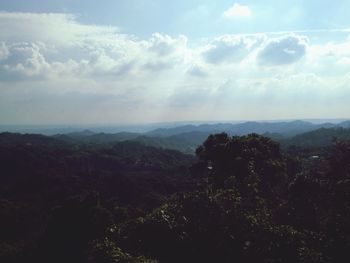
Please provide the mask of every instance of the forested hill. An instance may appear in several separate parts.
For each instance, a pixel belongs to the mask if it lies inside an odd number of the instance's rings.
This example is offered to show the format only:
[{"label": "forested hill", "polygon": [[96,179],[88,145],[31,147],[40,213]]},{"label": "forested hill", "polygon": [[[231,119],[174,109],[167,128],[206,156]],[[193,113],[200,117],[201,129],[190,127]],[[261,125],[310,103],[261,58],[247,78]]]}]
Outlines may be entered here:
[{"label": "forested hill", "polygon": [[243,135],[251,133],[256,133],[260,134],[267,133],[278,133],[282,134],[286,136],[291,136],[302,133],[314,130],[321,128],[333,128],[340,127],[349,128],[349,121],[345,121],[337,124],[325,122],[326,123],[316,124],[307,121],[295,120],[297,121],[273,122],[256,122],[230,123],[207,124],[195,125],[189,125],[181,126],[173,128],[164,128],[156,129],[146,133],[149,136],[166,137],[179,134],[191,132],[201,132],[209,134],[220,132],[225,132],[231,135]]},{"label": "forested hill", "polygon": [[120,141],[132,140],[141,135],[138,133],[121,132],[117,133],[95,133],[89,130],[84,130],[80,132],[69,133],[65,134],[58,134],[53,136],[53,137],[64,141],[73,143],[100,144],[108,144]]},{"label": "forested hill", "polygon": [[69,145],[68,144],[60,140],[47,136],[39,134],[25,134],[15,133],[3,132],[5,133],[0,133],[0,146],[14,146],[18,145],[35,146],[51,146],[66,147]]},{"label": "forested hill", "polygon": [[[75,139],[64,140],[60,137],[51,137],[42,135],[30,134],[22,134],[0,133],[0,145],[3,151],[23,151],[32,154],[41,154],[48,150],[50,153],[63,154],[60,157],[69,159],[80,158],[90,159],[95,158],[94,162],[97,163],[100,158],[107,165],[109,159],[114,165],[124,169],[142,169],[146,168],[153,169],[159,169],[191,164],[195,159],[193,156],[184,154],[174,150],[168,149],[163,149],[144,145],[136,141],[125,141],[111,140],[108,145],[107,140],[103,139],[99,135],[97,141],[90,139],[88,144],[74,143]],[[81,137],[77,137],[77,142],[81,142]],[[115,137],[112,133],[106,138]],[[103,142],[102,146],[100,143],[101,139]],[[19,163],[23,158],[19,158]]]},{"label": "forested hill", "polygon": [[[163,262],[224,262],[235,257],[248,262],[256,262],[257,257],[262,262],[329,262],[335,258],[337,263],[350,249],[349,236],[346,231],[350,217],[348,199],[349,183],[350,146],[346,142],[350,137],[350,128],[335,127],[318,129],[288,137],[282,133],[265,133],[265,137],[256,134],[239,137],[230,137],[225,134],[209,135],[207,131],[192,131],[166,136],[153,137],[145,134],[124,132],[114,134],[96,133],[89,130],[52,136],[36,134],[0,133],[0,262],[22,262],[27,258],[36,262],[88,262],[153,262],[150,258]],[[118,229],[116,234],[105,231],[110,227]],[[283,253],[289,253],[292,261],[286,261]],[[274,253],[261,254],[259,247]],[[233,255],[226,246],[233,247]],[[61,255],[53,260],[50,255]],[[86,261],[86,255],[95,260]],[[337,214],[342,215],[343,220],[338,219]],[[171,149],[177,149],[190,155]]]},{"label": "forested hill", "polygon": [[298,146],[307,148],[308,147],[323,147],[330,146],[333,142],[337,140],[342,141],[350,140],[350,128],[343,128],[331,128],[329,129],[323,128],[305,133],[299,134],[291,138],[286,139],[280,138],[279,140],[283,146]]},{"label": "forested hill", "polygon": [[[327,147],[328,151],[318,151],[316,158],[305,151],[306,142],[303,149],[296,147],[293,152],[281,150],[279,143],[258,134],[231,136],[225,133],[209,135],[196,150],[196,157],[176,151],[147,146],[135,141],[103,143],[74,143],[73,139],[67,140],[39,135],[2,133],[0,140],[0,262],[19,263],[25,262],[50,263],[72,262],[77,263],[141,263],[210,262],[313,263],[348,263],[350,247],[350,141],[337,141]],[[346,138],[347,129],[320,129],[311,138],[328,137],[337,132]],[[86,131],[77,138],[92,136],[91,132]],[[301,140],[311,135],[296,137]]]},{"label": "forested hill", "polygon": [[[199,125],[187,125],[168,128],[160,128],[142,133],[123,131],[125,132],[110,133],[112,128],[106,128],[106,132],[96,132],[102,128],[79,130],[69,133],[57,134],[51,137],[70,144],[91,144],[98,145],[103,147],[109,144],[122,141],[138,141],[144,145],[157,147],[158,148],[179,150],[184,153],[194,154],[196,148],[211,134],[225,132],[231,135],[243,135],[251,133],[255,133],[262,134],[278,141],[284,145],[299,144],[297,136],[294,141],[293,137],[304,133],[315,131],[322,128],[327,129],[349,128],[349,121],[341,122],[337,124],[324,122],[326,123],[316,124],[305,121],[287,121],[283,122],[254,122],[232,123],[203,124]],[[40,135],[26,135],[29,136],[36,136],[38,142],[48,140],[48,138],[40,137]],[[311,138],[318,135],[310,133],[310,145],[315,141]],[[57,141],[50,141],[50,143],[57,143]],[[322,145],[318,142],[315,142],[318,146]],[[322,135],[320,140],[325,137]],[[25,137],[20,138],[25,140]],[[304,142],[304,139],[299,140]]]},{"label": "forested hill", "polygon": [[137,133],[132,133],[124,132],[112,134],[104,133],[95,133],[88,131],[79,132],[64,134],[58,134],[53,136],[53,138],[72,144],[92,144],[100,147],[106,146],[112,143],[120,142],[125,141],[131,141],[138,142],[144,145],[148,146],[152,146],[157,148],[170,149],[176,150],[193,155],[197,147],[206,139],[209,134],[206,132],[196,132],[196,131],[185,133],[178,134],[166,137],[161,137],[149,136],[145,134]]},{"label": "forested hill", "polygon": [[[57,262],[50,257],[60,257],[65,262],[80,262],[74,260],[74,253],[81,253],[81,248],[75,246],[76,239],[68,241],[70,233],[84,239],[87,234],[91,238],[98,233],[97,227],[102,228],[111,222],[138,216],[160,205],[168,197],[172,194],[193,189],[194,183],[189,177],[189,168],[196,160],[196,156],[183,154],[177,151],[146,146],[138,142],[126,141],[107,144],[91,143],[74,143],[74,140],[63,140],[59,138],[33,134],[0,133],[0,262],[37,262],[39,253],[39,258],[46,258],[41,262]],[[50,217],[63,209],[70,209],[62,226],[53,227],[56,234],[48,232],[51,224]],[[68,258],[65,251],[70,245],[74,250]],[[60,240],[59,233],[65,233],[64,241]],[[68,244],[62,252],[61,241]],[[70,229],[78,219],[73,217],[80,218],[77,225]],[[40,252],[36,249],[40,245]],[[57,251],[52,251],[57,246]],[[49,238],[48,242],[43,240]]]},{"label": "forested hill", "polygon": [[[189,154],[194,154],[196,149],[211,133],[207,131],[193,131],[178,133],[167,136],[162,135],[156,136],[151,133],[142,134],[138,133],[131,133],[125,132],[112,134],[100,133],[96,133],[86,130],[85,131],[66,134],[61,134],[53,136],[53,138],[72,144],[93,144],[96,146],[105,146],[114,143],[124,141],[135,141],[147,146],[152,146],[158,148],[177,150]],[[284,133],[272,132],[267,132],[261,133],[265,136],[280,142],[283,147],[295,146],[320,147],[329,146],[334,139],[345,140],[349,139],[350,135],[350,128],[342,128],[341,125],[347,126],[345,122],[333,128],[324,128],[314,129],[317,126],[312,126],[313,130],[295,135],[289,132]],[[172,128],[171,133],[184,131],[181,128],[173,130]],[[48,139],[37,135],[38,141]],[[293,124],[289,123],[288,126],[292,126],[296,129],[295,123]],[[197,126],[186,126],[186,129],[195,127]],[[277,126],[283,126],[280,122]],[[260,130],[261,132],[266,130],[265,128]],[[324,126],[331,126],[327,124],[324,124]],[[274,129],[266,129],[272,131]],[[230,135],[238,135],[234,133]],[[30,137],[34,135],[26,135]],[[249,129],[245,131],[248,133]]]}]

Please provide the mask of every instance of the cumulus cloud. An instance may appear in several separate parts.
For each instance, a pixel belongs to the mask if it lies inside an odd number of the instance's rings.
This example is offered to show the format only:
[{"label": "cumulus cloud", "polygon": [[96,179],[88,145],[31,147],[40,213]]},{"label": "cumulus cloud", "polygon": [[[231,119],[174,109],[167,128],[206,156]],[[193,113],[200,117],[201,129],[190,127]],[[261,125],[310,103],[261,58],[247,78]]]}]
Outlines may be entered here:
[{"label": "cumulus cloud", "polygon": [[166,56],[184,48],[186,48],[185,47],[187,43],[187,39],[185,36],[181,36],[178,38],[173,38],[167,35],[165,35],[158,33],[154,33],[151,38],[147,41],[146,45],[150,51],[151,51],[155,53],[159,56]]},{"label": "cumulus cloud", "polygon": [[[140,47],[140,54],[142,54],[142,61],[141,70],[145,70],[150,72],[154,72],[166,70],[174,68],[180,66],[185,63],[186,57],[189,50],[187,47],[187,38],[181,35],[178,37],[172,37],[166,34],[154,33],[149,40],[139,41]],[[140,58],[137,59],[140,60]]]},{"label": "cumulus cloud", "polygon": [[252,12],[249,6],[241,5],[239,3],[235,3],[235,4],[224,12],[223,15],[226,18],[234,19],[239,18],[248,18],[252,16]]},{"label": "cumulus cloud", "polygon": [[118,28],[101,26],[87,25],[79,23],[76,16],[68,14],[46,14],[24,13],[14,13],[0,12],[0,24],[5,30],[0,31],[0,40],[2,40],[0,47],[0,69],[3,74],[2,79],[29,78],[40,79],[40,75],[47,77],[56,77],[64,75],[76,77],[91,78],[103,76],[110,78],[118,78],[144,70],[152,72],[171,68],[175,65],[183,63],[185,54],[187,50],[187,38],[183,36],[173,37],[155,32],[149,39],[139,40],[135,36],[118,33]]},{"label": "cumulus cloud", "polygon": [[284,36],[279,38],[268,41],[264,47],[260,51],[257,56],[258,62],[262,65],[270,66],[279,65],[290,64],[295,62],[299,60],[306,54],[307,44],[308,41],[306,37],[302,36],[294,35]]},{"label": "cumulus cloud", "polygon": [[40,51],[40,47],[45,46],[42,44],[28,43],[24,42],[22,43],[15,43],[5,47],[7,51],[6,59],[5,57],[0,63],[1,79],[5,80],[10,80],[23,79],[32,77],[45,76],[48,71],[50,67],[45,58]]},{"label": "cumulus cloud", "polygon": [[245,58],[261,41],[261,36],[255,36],[251,37],[247,36],[241,36],[225,35],[217,38],[208,45],[203,52],[203,56],[206,62],[214,64],[225,63],[233,63],[238,62]]},{"label": "cumulus cloud", "polygon": [[[172,36],[165,34],[155,33],[148,38],[141,39],[133,35],[119,33],[118,28],[81,24],[76,16],[67,14],[2,13],[0,15],[0,75],[0,121],[16,118],[30,121],[30,116],[35,116],[37,122],[63,121],[62,112],[69,116],[71,122],[86,121],[106,122],[115,121],[167,121],[183,119],[218,118],[256,118],[267,111],[271,111],[269,116],[286,118],[293,106],[307,107],[311,96],[318,111],[322,116],[322,102],[330,98],[335,102],[341,102],[343,112],[349,112],[349,77],[350,39],[328,43],[317,44],[303,36],[281,32],[279,36],[268,34],[242,35],[223,35],[216,38],[192,42],[184,36]],[[297,65],[288,67],[277,66],[289,64]]]},{"label": "cumulus cloud", "polygon": [[0,53],[2,58],[0,68],[3,80],[30,78],[34,79],[38,79],[58,76],[63,74],[76,77],[93,76],[108,72],[119,76],[137,55],[134,51],[132,38],[118,33],[118,29],[114,27],[87,25],[79,23],[76,16],[70,14],[44,13],[18,13],[0,12],[0,27],[4,29],[0,33],[0,38],[3,42]]}]

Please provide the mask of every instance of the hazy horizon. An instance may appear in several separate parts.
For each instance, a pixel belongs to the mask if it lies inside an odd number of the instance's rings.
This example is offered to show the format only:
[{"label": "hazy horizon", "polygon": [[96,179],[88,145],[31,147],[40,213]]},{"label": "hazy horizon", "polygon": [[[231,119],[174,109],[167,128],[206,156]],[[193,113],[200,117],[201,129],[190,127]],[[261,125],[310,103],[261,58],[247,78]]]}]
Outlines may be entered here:
[{"label": "hazy horizon", "polygon": [[260,123],[269,122],[284,122],[303,121],[313,123],[324,123],[328,122],[333,123],[338,123],[350,120],[350,118],[310,118],[312,119],[294,118],[296,119],[290,118],[292,119],[252,119],[222,120],[219,119],[215,120],[185,120],[165,121],[133,122],[123,122],[89,123],[24,123],[0,123],[0,126],[62,126],[97,126],[95,127],[104,126],[131,126],[154,125],[162,125],[166,124],[173,125],[182,125],[191,124],[195,125],[206,124],[212,124],[235,123],[256,122]]},{"label": "hazy horizon", "polygon": [[295,121],[302,121],[318,125],[330,123],[336,125],[343,123],[341,122],[349,121],[349,119],[297,119],[293,120],[252,120],[230,121],[226,120],[208,121],[186,121],[168,122],[146,123],[103,124],[30,124],[0,124],[0,133],[5,132],[28,133],[37,133],[47,135],[63,134],[75,132],[90,131],[98,133],[105,133],[110,134],[114,133],[127,132],[144,133],[155,130],[160,128],[163,129],[180,128],[189,125],[198,127],[201,125],[214,125],[212,126],[223,124],[242,124],[250,122],[265,123],[291,123]]},{"label": "hazy horizon", "polygon": [[213,2],[196,0],[169,2],[157,0],[109,1],[98,2],[90,0],[63,1],[13,0],[0,3],[0,125],[116,125],[125,125],[180,122],[208,122],[215,120],[249,121],[315,119],[348,119],[350,110],[350,19],[347,12],[350,8],[350,1],[282,1],[270,0],[262,2],[254,0]]}]

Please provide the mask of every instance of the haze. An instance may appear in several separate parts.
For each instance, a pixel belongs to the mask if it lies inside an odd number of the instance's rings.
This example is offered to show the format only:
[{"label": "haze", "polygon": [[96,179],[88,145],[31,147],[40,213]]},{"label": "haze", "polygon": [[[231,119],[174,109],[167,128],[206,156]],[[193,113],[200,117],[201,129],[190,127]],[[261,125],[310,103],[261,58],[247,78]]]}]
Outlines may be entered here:
[{"label": "haze", "polygon": [[57,1],[12,0],[0,2],[0,124],[107,124],[184,121],[303,119],[348,118],[350,110],[350,34],[349,1],[216,1],[177,1],[173,2],[156,0],[100,1],[83,0]]}]

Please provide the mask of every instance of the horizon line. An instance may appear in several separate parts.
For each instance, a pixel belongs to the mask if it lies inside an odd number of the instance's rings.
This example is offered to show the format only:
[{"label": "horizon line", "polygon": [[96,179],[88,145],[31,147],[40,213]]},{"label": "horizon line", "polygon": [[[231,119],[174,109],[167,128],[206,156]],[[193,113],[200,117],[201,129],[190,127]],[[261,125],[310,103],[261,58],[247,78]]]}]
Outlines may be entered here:
[{"label": "horizon line", "polygon": [[343,121],[350,120],[350,116],[349,118],[290,118],[282,119],[284,118],[274,119],[252,119],[230,120],[183,120],[169,121],[147,122],[143,122],[121,123],[79,123],[81,124],[73,123],[14,123],[0,124],[0,127],[9,126],[26,126],[31,127],[40,126],[44,126],[48,127],[53,126],[77,127],[86,126],[109,127],[124,126],[143,126],[152,125],[169,124],[184,123],[182,124],[189,123],[187,124],[196,123],[200,124],[213,123],[219,124],[222,123],[233,123],[256,122],[282,122],[305,121],[310,121],[308,122],[317,121]]}]

